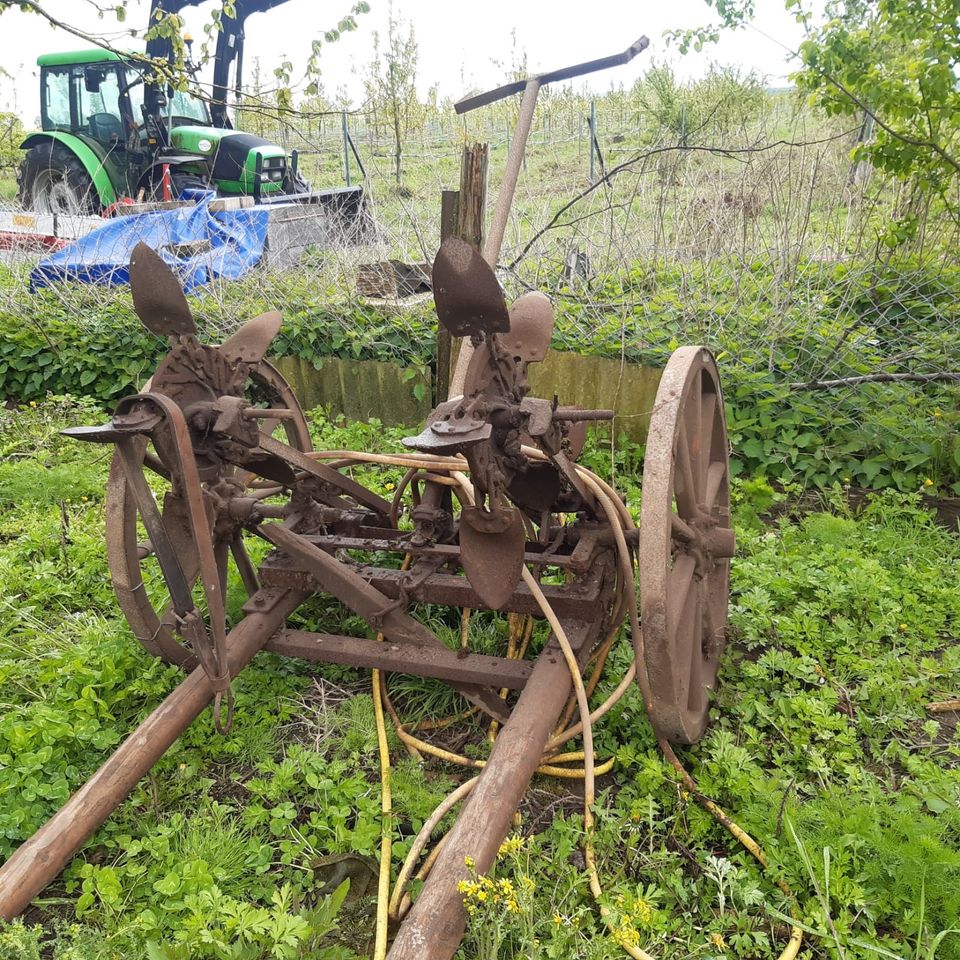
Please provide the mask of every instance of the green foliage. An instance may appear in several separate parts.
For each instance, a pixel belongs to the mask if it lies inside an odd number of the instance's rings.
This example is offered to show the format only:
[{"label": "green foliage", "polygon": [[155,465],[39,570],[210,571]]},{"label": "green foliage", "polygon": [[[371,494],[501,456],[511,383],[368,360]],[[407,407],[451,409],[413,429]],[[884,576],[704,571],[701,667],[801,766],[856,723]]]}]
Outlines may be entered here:
[{"label": "green foliage", "polygon": [[738,69],[711,65],[704,77],[694,82],[681,85],[669,65],[652,65],[635,85],[633,93],[640,116],[656,124],[648,127],[647,140],[660,143],[664,136],[684,145],[701,143],[707,140],[712,143],[744,128],[760,116],[768,104],[761,79],[752,73],[742,74]]},{"label": "green foliage", "polygon": [[20,146],[24,138],[24,129],[22,123],[16,114],[8,112],[0,111],[0,170],[14,170],[18,168],[23,156]]},{"label": "green foliage", "polygon": [[[868,109],[877,118],[872,138],[862,140],[854,150],[854,159],[865,159],[902,181],[911,181],[924,193],[935,193],[952,206],[949,190],[960,174],[960,157],[957,153],[957,115],[960,99],[953,68],[960,54],[960,32],[957,27],[956,8],[952,0],[933,0],[920,4],[904,0],[857,1],[829,6],[830,18],[800,45],[803,67],[795,79],[828,114],[857,115]],[[787,6],[800,8],[800,0],[788,0]]]},{"label": "green foliage", "polygon": [[[696,341],[708,344],[718,356],[724,384],[735,472],[822,487],[837,483],[912,491],[926,485],[940,492],[960,492],[960,446],[955,383],[870,383],[853,390],[792,390],[790,384],[884,372],[911,372],[917,363],[940,365],[957,351],[953,332],[960,323],[960,267],[929,265],[903,257],[881,268],[867,269],[842,263],[801,262],[784,287],[773,265],[758,260],[743,267],[722,262],[683,264],[641,262],[619,274],[594,278],[592,300],[612,307],[587,323],[579,296],[561,288],[556,299],[555,349],[662,366],[679,343]],[[13,313],[0,314],[0,394],[23,402],[63,393],[90,396],[109,406],[146,382],[165,346],[144,330],[122,296],[102,302],[95,291],[71,289],[68,297],[44,290]],[[372,306],[334,300],[321,305],[307,275],[290,274],[277,281],[286,307],[284,327],[273,348],[277,355],[299,356],[319,365],[326,356],[397,361],[409,366],[434,363],[436,318],[428,307],[390,314]],[[194,306],[202,326],[214,325],[218,309],[235,316],[250,312],[251,289],[242,283],[232,286],[223,305],[201,295]],[[913,351],[901,365],[892,361],[907,341]],[[613,465],[628,480],[637,464]],[[76,316],[98,318],[77,324]]]},{"label": "green foliage", "polygon": [[[923,704],[955,693],[960,678],[958,542],[910,498],[888,492],[855,517],[843,507],[771,523],[768,514],[790,496],[755,478],[733,485],[739,552],[733,566],[732,642],[724,655],[709,734],[683,756],[699,784],[764,844],[777,875],[790,881],[815,953],[865,960],[886,949],[898,957],[958,960],[960,941],[950,930],[957,912],[960,742],[949,714],[932,719]],[[330,863],[343,856],[376,857],[381,829],[378,765],[366,680],[355,697],[327,711],[328,737],[297,740],[300,705],[311,669],[261,654],[236,682],[237,726],[230,738],[216,737],[208,714],[191,727],[65,871],[58,898],[76,917],[67,925],[40,904],[41,927],[0,924],[0,960],[49,956],[57,960],[351,957],[370,932],[370,888],[356,904],[337,904],[345,889],[324,896]],[[142,654],[123,623],[104,574],[101,499],[60,504],[50,495],[16,505],[0,501],[0,661],[0,739],[0,858],[4,858],[77,788],[132,726],[173,687],[180,675]],[[779,953],[785,939],[784,917],[795,907],[681,787],[657,748],[634,687],[595,729],[599,757],[616,756],[616,767],[598,783],[595,840],[604,899],[616,936],[660,956],[673,947],[689,954],[750,960]],[[472,894],[473,914],[462,958],[527,955],[568,960],[619,957],[621,950],[597,913],[581,870],[582,827],[577,794],[562,782],[538,777],[524,804],[524,842],[505,849],[485,900]],[[20,466],[69,456],[106,480],[101,450],[62,439],[56,429],[91,412],[65,401],[4,414],[0,436]],[[424,820],[467,770],[401,759],[394,765],[394,873]],[[374,424],[332,423],[314,415],[324,446],[386,449],[400,435]],[[349,630],[337,605],[316,603],[302,613],[316,630]],[[617,644],[594,702],[606,697],[630,662],[629,644]],[[633,490],[642,457],[636,446],[618,443],[616,466]],[[470,632],[481,648],[496,652],[498,620],[478,617]],[[485,722],[448,731],[486,751]],[[427,608],[419,612],[456,644],[456,623]],[[585,456],[600,469],[611,453],[594,442]],[[327,674],[343,684],[348,674],[338,666]]]}]

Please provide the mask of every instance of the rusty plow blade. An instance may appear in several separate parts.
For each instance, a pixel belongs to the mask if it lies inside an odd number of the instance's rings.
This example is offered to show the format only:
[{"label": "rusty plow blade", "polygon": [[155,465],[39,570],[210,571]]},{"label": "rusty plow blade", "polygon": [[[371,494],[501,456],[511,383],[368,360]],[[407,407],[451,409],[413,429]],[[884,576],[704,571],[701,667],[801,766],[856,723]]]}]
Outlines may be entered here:
[{"label": "rusty plow blade", "polygon": [[499,284],[493,271],[477,250],[458,237],[449,237],[442,244],[435,260],[432,273],[434,295],[438,318],[451,335],[457,337],[468,337],[507,332],[510,328],[510,316]]},{"label": "rusty plow blade", "polygon": [[509,309],[510,330],[500,336],[500,343],[503,349],[518,361],[527,362],[539,362],[545,359],[552,337],[554,325],[554,311],[549,298],[541,292],[532,291],[518,298]]},{"label": "rusty plow blade", "polygon": [[460,515],[459,538],[463,567],[470,584],[482,601],[496,611],[501,609],[511,598],[521,577],[526,541],[524,526],[519,511],[512,507],[499,507],[489,512],[478,507],[464,505]]},{"label": "rusty plow blade", "polygon": [[262,314],[246,323],[218,347],[221,354],[232,364],[240,363],[256,364],[263,360],[272,342],[279,333],[282,323],[282,313],[275,311],[271,311]]},{"label": "rusty plow blade", "polygon": [[134,248],[129,265],[130,284],[135,311],[142,322],[150,331],[165,336],[196,336],[196,326],[179,280],[171,269],[157,253],[142,241]]}]

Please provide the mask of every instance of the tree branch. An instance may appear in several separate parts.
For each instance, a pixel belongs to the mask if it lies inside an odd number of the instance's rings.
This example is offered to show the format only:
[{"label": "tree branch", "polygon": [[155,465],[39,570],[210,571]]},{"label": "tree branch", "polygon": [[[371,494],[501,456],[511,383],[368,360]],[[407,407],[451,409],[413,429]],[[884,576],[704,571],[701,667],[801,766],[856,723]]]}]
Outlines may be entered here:
[{"label": "tree branch", "polygon": [[512,271],[539,239],[557,225],[561,217],[574,205],[610,181],[618,174],[634,165],[657,155],[672,152],[704,153],[735,158],[741,156],[765,152],[781,146],[800,147],[812,146],[835,141],[850,135],[850,129],[840,133],[815,140],[798,142],[782,139],[758,146],[741,148],[727,148],[704,146],[670,146],[654,148],[637,155],[612,168],[592,184],[561,206],[547,224],[533,235],[527,242],[516,257],[505,267]]},{"label": "tree branch", "polygon": [[960,381],[960,372],[942,371],[928,374],[912,373],[881,373],[826,380],[813,380],[805,382],[789,383],[789,389],[794,392],[819,389],[835,389],[850,386],[858,386],[865,383],[888,382],[915,382],[924,383],[944,381]]}]

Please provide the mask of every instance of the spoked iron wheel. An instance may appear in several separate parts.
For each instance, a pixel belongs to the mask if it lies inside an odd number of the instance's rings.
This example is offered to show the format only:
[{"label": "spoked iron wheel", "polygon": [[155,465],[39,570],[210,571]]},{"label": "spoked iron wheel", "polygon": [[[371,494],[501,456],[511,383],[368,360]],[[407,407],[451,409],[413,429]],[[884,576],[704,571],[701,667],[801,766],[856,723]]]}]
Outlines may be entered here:
[{"label": "spoked iron wheel", "polygon": [[[172,611],[161,588],[160,601],[148,595],[148,586],[162,583],[159,567],[148,542],[144,540],[135,498],[126,480],[119,456],[114,454],[105,500],[108,562],[119,606],[138,640],[148,653],[189,669],[198,663],[194,654],[181,643],[173,628]],[[278,421],[263,421],[261,429],[295,448],[305,452],[311,449],[309,431],[301,408],[291,388],[279,372],[268,363],[261,361],[251,372],[246,392],[248,400],[259,406],[292,411],[292,418]],[[221,539],[215,531],[214,548],[222,582],[227,578],[228,557],[232,556],[248,595],[257,589],[256,571],[246,552],[241,529],[236,529],[228,539]],[[180,521],[166,524],[168,535],[172,538],[188,582],[196,584],[199,597],[198,566],[184,515],[173,518]],[[161,477],[158,505],[164,509],[164,494],[171,489],[170,476],[145,440],[140,447],[145,474]],[[250,475],[227,467],[224,475],[264,484]]]},{"label": "spoked iron wheel", "polygon": [[676,350],[667,364],[660,383],[648,434],[642,486],[640,576],[644,664],[652,691],[651,720],[657,735],[675,743],[694,743],[702,736],[707,722],[709,702],[726,636],[730,559],[735,548],[730,519],[728,450],[720,381],[714,357],[704,347],[690,346]]}]

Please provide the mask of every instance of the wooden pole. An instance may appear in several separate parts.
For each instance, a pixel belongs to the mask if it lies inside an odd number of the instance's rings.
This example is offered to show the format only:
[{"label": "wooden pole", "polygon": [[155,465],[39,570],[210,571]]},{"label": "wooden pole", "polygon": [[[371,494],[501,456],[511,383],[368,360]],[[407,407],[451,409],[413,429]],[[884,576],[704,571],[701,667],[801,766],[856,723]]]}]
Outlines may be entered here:
[{"label": "wooden pole", "polygon": [[[450,383],[452,363],[452,345],[450,333],[442,324],[438,324],[437,343],[437,360],[433,402],[435,406],[447,398]],[[440,243],[451,236],[458,235],[459,229],[460,191],[442,190],[441,198]]]},{"label": "wooden pole", "polygon": [[482,250],[485,236],[485,216],[489,152],[487,144],[476,143],[463,147],[461,169],[458,232],[459,237],[478,250]]},{"label": "wooden pole", "polygon": [[[482,252],[486,235],[485,222],[489,156],[488,143],[474,143],[464,146],[462,155],[458,215],[456,234],[462,239]],[[444,400],[450,393],[451,373],[447,381],[447,390],[441,393],[438,389],[438,396]],[[453,392],[459,393],[463,386]]]},{"label": "wooden pole", "polygon": [[[459,945],[466,925],[466,914],[457,884],[472,877],[464,859],[472,859],[476,873],[487,874],[511,825],[516,810],[538,765],[542,762],[543,751],[572,689],[570,673],[557,641],[553,637],[536,662],[520,698],[496,740],[487,763],[446,840],[420,894],[400,928],[387,960],[451,960]],[[568,622],[564,627],[582,665],[599,630],[600,623]]]},{"label": "wooden pole", "polygon": [[[99,769],[44,826],[18,848],[0,870],[0,917],[9,921],[21,913],[29,904],[59,873],[129,794],[136,784],[207,706],[213,698],[213,691],[203,669],[198,667],[144,720]],[[309,594],[294,590],[280,593],[264,590],[252,599],[264,598],[266,610],[248,614],[228,636],[228,667],[231,678],[237,675]]]}]

